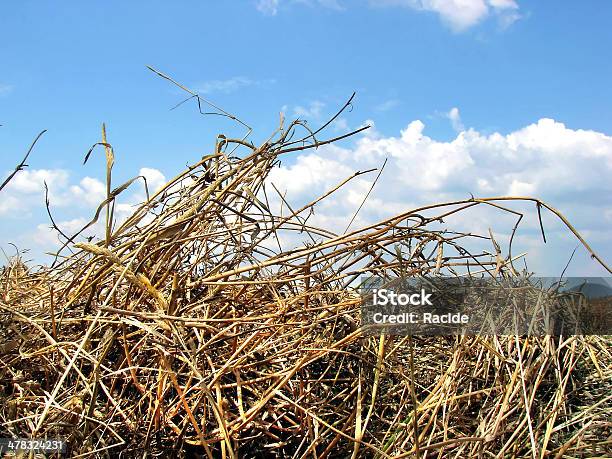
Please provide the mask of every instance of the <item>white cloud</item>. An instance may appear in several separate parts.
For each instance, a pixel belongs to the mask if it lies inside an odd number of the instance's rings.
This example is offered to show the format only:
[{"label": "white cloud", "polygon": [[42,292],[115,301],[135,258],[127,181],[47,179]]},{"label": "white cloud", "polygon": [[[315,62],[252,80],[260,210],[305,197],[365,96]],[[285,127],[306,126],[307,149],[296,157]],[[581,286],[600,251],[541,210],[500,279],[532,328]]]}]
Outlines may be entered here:
[{"label": "white cloud", "polygon": [[7,196],[2,196],[2,199],[0,199],[0,216],[6,214],[16,211],[20,211],[20,202],[18,198],[14,196],[9,195]]},{"label": "white cloud", "polygon": [[[57,249],[63,240],[57,231],[53,230],[45,209],[44,182],[48,184],[51,209],[55,222],[62,232],[70,236],[81,230],[94,216],[94,212],[106,197],[106,184],[94,177],[85,177],[75,180],[68,171],[60,169],[26,169],[18,173],[0,193],[0,232],[3,236],[0,241],[0,246],[10,241],[21,247],[31,249],[30,254],[39,262],[48,259],[42,254]],[[143,181],[139,180],[118,196],[114,209],[114,218],[116,226],[126,220],[146,198]],[[139,170],[138,174],[146,177],[150,193],[154,193],[167,182],[163,173],[157,169],[144,167]],[[104,216],[82,233],[82,237],[96,236],[98,239],[104,237]],[[121,184],[113,182],[113,188]]]},{"label": "white cloud", "polygon": [[349,130],[349,126],[348,122],[345,118],[342,117],[338,118],[332,122],[332,127],[335,132],[345,132]]},{"label": "white cloud", "polygon": [[453,129],[457,132],[461,132],[465,130],[465,127],[461,119],[460,113],[458,107],[453,107],[449,112],[444,115],[450,120]]},{"label": "white cloud", "polygon": [[518,6],[514,0],[488,0],[488,3],[494,8],[502,10],[505,9],[516,9],[519,7]]},{"label": "white cloud", "polygon": [[205,95],[216,93],[222,93],[227,94],[235,92],[243,88],[270,85],[276,83],[276,80],[272,78],[256,80],[243,76],[237,76],[223,80],[211,80],[197,83],[192,86],[196,92]]},{"label": "white cloud", "polygon": [[159,190],[167,181],[165,175],[157,169],[144,167],[139,170],[139,175],[144,176],[147,180],[147,186],[151,194],[152,194]]},{"label": "white cloud", "polygon": [[[75,183],[71,183],[70,174],[67,170],[59,169],[26,169],[17,173],[9,183],[0,193],[0,215],[4,218],[23,218],[36,209],[44,209],[45,203],[45,197],[44,182],[48,185],[50,205],[54,208],[95,209],[106,199],[106,187],[105,183],[95,178],[86,176]],[[166,181],[165,177],[159,170],[150,168],[141,168],[138,175],[144,175],[147,179],[150,192],[156,192]],[[119,201],[134,204],[145,199],[144,184],[139,187],[131,188],[120,197]]]},{"label": "white cloud", "polygon": [[[493,16],[497,18],[501,27],[506,28],[521,18],[518,3],[514,0],[369,0],[370,6],[397,7],[405,7],[420,11],[435,13],[455,32],[464,31],[478,24],[488,17]],[[338,0],[283,0],[282,4],[304,4],[312,7],[317,6],[340,11],[345,9]],[[281,4],[281,0],[257,0],[255,7],[263,14],[273,16],[278,14]]]},{"label": "white cloud", "polygon": [[488,14],[488,7],[484,0],[425,0],[420,2],[419,7],[425,10],[434,12],[440,15],[443,21],[447,22],[454,30],[464,30],[474,25],[482,20]]},{"label": "white cloud", "polygon": [[257,10],[264,14],[271,15],[276,15],[278,11],[279,0],[258,0],[256,3]]},{"label": "white cloud", "polygon": [[519,8],[517,3],[513,0],[489,0],[494,12],[498,16],[499,22],[502,28],[507,28],[522,17],[519,12]]},{"label": "white cloud", "polygon": [[295,116],[302,119],[311,120],[320,120],[322,113],[322,109],[326,106],[323,102],[316,100],[311,101],[307,107],[299,106],[294,107],[293,111]]},{"label": "white cloud", "polygon": [[[325,146],[298,156],[293,164],[287,164],[271,172],[270,179],[282,191],[287,191],[287,198],[294,208],[311,201],[357,171],[378,167],[387,159],[385,171],[352,227],[373,223],[421,205],[469,198],[472,193],[475,197],[512,195],[537,197],[557,208],[577,226],[598,235],[608,234],[608,243],[596,246],[605,258],[612,258],[612,233],[609,228],[612,217],[612,137],[596,131],[569,128],[553,119],[543,119],[508,134],[494,133],[487,136],[473,129],[461,132],[451,141],[440,141],[425,135],[423,122],[417,120],[409,123],[399,136],[385,137],[378,134],[360,137],[353,148]],[[308,223],[319,224],[333,231],[343,231],[368,190],[374,177],[374,173],[353,180],[340,192],[318,206]],[[448,224],[449,228],[487,234],[489,225],[500,235],[508,235],[515,217],[490,208],[455,216]],[[559,220],[546,213],[544,224],[549,240],[547,247],[557,250],[549,259],[536,259],[532,267],[541,267],[569,255],[577,241],[571,237],[564,239],[566,231]],[[526,215],[520,226],[533,241],[539,241],[539,224],[533,205],[517,205]]]},{"label": "white cloud", "polygon": [[521,181],[515,178],[510,185],[506,194],[510,196],[532,196],[536,190],[536,186],[532,183],[526,182]]},{"label": "white cloud", "polygon": [[[99,180],[91,177],[86,177],[81,180],[79,185],[73,185],[69,187],[68,199],[72,201],[72,198],[80,200],[90,206],[98,206],[106,197],[106,185]],[[54,190],[53,196],[58,196],[57,190]]]},{"label": "white cloud", "polygon": [[376,127],[376,123],[371,119],[366,119],[362,124],[358,126],[358,129],[367,126],[369,126],[368,130],[362,131],[364,137],[366,137],[372,139],[378,139],[382,137],[382,134],[378,131]]},{"label": "white cloud", "polygon": [[258,83],[246,77],[241,76],[237,76],[224,80],[213,80],[207,81],[194,85],[196,92],[201,94],[222,93],[232,93],[242,88],[257,84]]},{"label": "white cloud", "polygon": [[[53,230],[49,223],[45,223],[36,225],[36,230],[29,235],[30,238],[33,243],[39,246],[44,247],[49,250],[57,247],[57,245],[64,242],[57,231]],[[88,222],[87,218],[82,217],[66,220],[64,220],[57,222],[60,229],[66,234],[71,236],[84,227]],[[90,236],[96,234],[95,230],[92,228],[88,228],[83,236]],[[101,222],[98,222],[98,234],[103,234],[103,230],[101,226]]]},{"label": "white cloud", "polygon": [[65,186],[68,180],[68,172],[64,170],[58,169],[51,170],[47,169],[35,169],[31,170],[25,169],[17,173],[9,183],[5,189],[7,192],[11,190],[18,193],[27,194],[41,193],[44,189],[45,181],[49,187],[58,186]]},{"label": "white cloud", "polygon": [[273,169],[268,177],[270,181],[284,190],[288,190],[289,196],[296,196],[305,194],[314,189],[322,190],[330,186],[337,181],[339,177],[351,175],[352,171],[351,168],[338,161],[323,157],[316,153],[299,156],[293,165]]},{"label": "white cloud", "polygon": [[376,6],[399,6],[411,8],[416,10],[432,12],[438,14],[442,20],[447,24],[455,31],[460,32],[474,26],[479,23],[492,13],[498,17],[502,26],[506,27],[520,18],[519,9],[518,4],[513,0],[370,0],[370,4]]},{"label": "white cloud", "polygon": [[[379,167],[387,159],[385,171],[351,228],[376,222],[421,205],[476,196],[525,195],[541,198],[564,213],[576,227],[594,237],[594,248],[606,259],[612,258],[612,180],[612,136],[596,131],[570,128],[555,120],[545,118],[509,133],[484,134],[474,129],[464,130],[448,141],[440,141],[425,134],[425,124],[418,120],[412,121],[396,136],[384,136],[373,128],[360,137],[351,148],[329,145],[306,151],[271,171],[269,178],[296,208],[329,190],[356,171]],[[44,207],[43,180],[49,183],[54,213],[73,211],[79,215],[58,215],[59,227],[68,228],[80,224],[82,215],[89,215],[106,194],[103,182],[90,177],[74,180],[66,170],[28,170],[17,173],[15,178],[0,194],[0,223],[10,224],[37,208],[40,222],[46,222]],[[342,190],[317,206],[308,222],[335,231],[343,231],[371,186],[375,173],[355,178]],[[533,265],[565,261],[577,243],[564,229],[560,221],[544,211],[544,224],[549,240],[548,247],[557,251],[551,255],[537,248],[539,224],[532,205],[519,208],[526,214],[521,227],[526,231],[516,241],[524,241],[526,249],[538,254]],[[492,207],[458,215],[445,223],[453,230],[475,231],[486,234],[490,225],[502,244],[513,224],[514,216],[501,214]],[[116,207],[117,218],[122,219],[131,213],[135,204],[144,198],[143,185],[135,185],[121,196]],[[138,174],[146,176],[152,193],[167,180],[157,169],[142,167]],[[36,230],[50,233],[45,223]],[[449,111],[460,120],[458,109]],[[36,240],[44,241],[44,234],[39,234]],[[103,232],[93,229],[99,237]]]},{"label": "white cloud", "polygon": [[[27,217],[32,207],[44,205],[44,183],[46,182],[50,191],[50,195],[49,199],[53,203],[64,201],[54,195],[51,190],[67,188],[69,175],[68,171],[60,169],[25,169],[17,173],[8,184],[0,193],[0,216],[6,217],[21,218]],[[10,175],[7,170],[5,176]]]},{"label": "white cloud", "polygon": [[[296,4],[301,4],[313,7],[318,6],[339,11],[344,10],[344,8],[339,0],[283,0],[283,3]],[[258,0],[255,4],[257,10],[264,14],[273,16],[277,14],[280,6],[280,0]]]}]

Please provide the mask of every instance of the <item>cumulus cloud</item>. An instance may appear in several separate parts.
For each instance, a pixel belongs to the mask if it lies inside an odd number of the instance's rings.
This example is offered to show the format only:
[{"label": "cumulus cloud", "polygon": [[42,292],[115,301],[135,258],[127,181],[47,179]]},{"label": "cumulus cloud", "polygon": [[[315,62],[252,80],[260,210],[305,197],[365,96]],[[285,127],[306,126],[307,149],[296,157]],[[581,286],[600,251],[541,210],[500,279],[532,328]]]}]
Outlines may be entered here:
[{"label": "cumulus cloud", "polygon": [[370,5],[381,6],[397,6],[406,7],[420,11],[432,12],[438,14],[442,21],[449,25],[453,30],[458,32],[463,31],[478,24],[488,16],[492,14],[498,17],[502,26],[506,27],[520,18],[519,7],[515,0],[511,0],[370,0]]},{"label": "cumulus cloud", "polygon": [[7,191],[12,190],[18,193],[29,194],[38,193],[44,189],[44,184],[45,182],[50,186],[56,186],[60,187],[65,186],[68,180],[68,172],[64,170],[58,169],[51,170],[47,169],[38,169],[30,170],[26,169],[17,173],[9,183],[6,188]]},{"label": "cumulus cloud", "polygon": [[[281,166],[273,169],[268,178],[286,197],[294,209],[311,201],[334,187],[355,172],[379,167],[388,160],[382,176],[351,227],[365,226],[419,206],[438,202],[488,196],[531,196],[541,198],[566,215],[579,231],[591,236],[594,247],[606,260],[612,258],[612,181],[612,136],[591,130],[574,129],[556,120],[544,118],[512,132],[484,134],[474,129],[462,129],[452,140],[438,140],[427,135],[425,123],[417,120],[411,122],[395,136],[385,136],[374,128],[367,131],[350,147],[327,145],[286,158]],[[38,208],[39,222],[45,222],[43,181],[49,184],[54,212],[73,210],[73,215],[64,215],[57,221],[68,228],[84,222],[83,215],[89,216],[105,195],[104,183],[92,177],[73,179],[68,171],[39,169],[21,171],[0,195],[0,222],[10,225]],[[517,242],[532,254],[536,263],[562,266],[577,243],[558,220],[547,213],[543,214],[548,243],[556,251],[551,259],[540,245],[539,224],[533,205],[516,208],[525,214]],[[339,232],[344,231],[372,184],[376,172],[354,178],[339,192],[317,205],[308,223]],[[516,216],[504,214],[493,208],[484,208],[470,213],[458,214],[445,223],[449,229],[487,234],[490,226],[501,244],[507,240]],[[144,189],[141,183],[122,195],[116,207],[117,218],[124,218],[132,212],[133,206],[144,198]],[[143,167],[138,174],[146,176],[151,194],[167,181],[164,174],[156,169]],[[52,237],[46,223],[40,225],[35,238],[41,243]],[[281,200],[271,192],[271,204],[279,207]],[[448,111],[448,116],[460,119],[458,109]],[[93,232],[99,236],[103,233],[94,228]],[[546,273],[558,275],[558,270]]]},{"label": "cumulus cloud", "polygon": [[[528,196],[540,198],[561,210],[578,228],[608,239],[602,247],[612,247],[612,234],[609,230],[612,209],[612,137],[592,130],[572,129],[553,119],[541,119],[534,123],[510,133],[483,134],[473,129],[463,130],[451,141],[440,141],[425,135],[425,126],[419,119],[410,123],[397,136],[387,137],[379,135],[361,137],[352,148],[324,146],[296,157],[295,162],[274,170],[269,179],[280,189],[287,192],[287,198],[296,205],[312,200],[357,171],[378,167],[387,159],[385,171],[359,215],[353,227],[372,223],[422,205],[438,202],[465,199],[473,196]],[[355,212],[370,187],[375,174],[356,178],[340,192],[316,208],[310,222],[324,225],[335,224],[331,230],[342,231]],[[490,209],[457,216],[453,221],[452,229],[462,229],[487,234],[490,225],[508,238],[514,217]],[[531,206],[522,206],[526,216],[521,226],[527,232],[528,249],[538,240],[539,224]],[[559,220],[548,215],[545,219],[546,229],[553,239],[555,234],[561,238],[566,232]],[[559,254],[576,242],[572,237],[567,237]]]},{"label": "cumulus cloud", "polygon": [[[337,178],[348,168],[354,169],[374,167],[388,157],[404,190],[421,191],[455,192],[464,194],[485,192],[503,194],[511,190],[535,193],[544,193],[550,196],[567,196],[578,191],[587,192],[597,189],[612,191],[612,186],[607,178],[612,170],[612,137],[590,130],[574,130],[555,120],[544,118],[535,123],[505,135],[498,133],[484,135],[473,129],[461,132],[451,141],[438,141],[424,134],[425,124],[419,120],[409,123],[397,137],[377,137],[365,136],[358,140],[354,149],[350,150],[333,147],[321,147],[318,152],[299,156],[293,168],[306,164],[311,165],[325,177],[338,170]],[[290,186],[296,188],[300,180],[308,182],[307,190],[312,184],[312,175],[305,175],[303,180],[298,173],[287,175],[292,177]],[[337,164],[337,157],[346,158],[341,165]],[[459,111],[450,110],[458,116]]]},{"label": "cumulus cloud", "polygon": [[[106,197],[106,184],[99,179],[87,176],[76,180],[69,171],[61,169],[26,169],[18,173],[0,193],[0,233],[3,237],[0,243],[14,242],[23,247],[32,249],[35,256],[41,257],[41,251],[48,251],[56,249],[61,241],[58,233],[52,229],[45,208],[45,199],[44,182],[48,185],[51,210],[57,225],[66,234],[73,235],[93,218],[94,212]],[[131,215],[137,206],[146,199],[145,189],[143,181],[138,181],[120,195],[115,203],[115,221],[118,225]],[[150,194],[159,190],[167,181],[163,173],[157,169],[144,167],[139,170],[138,175],[146,177]],[[104,218],[101,219],[82,233],[83,237],[102,237],[104,233]]]},{"label": "cumulus cloud", "polygon": [[8,195],[3,197],[0,201],[0,215],[7,214],[13,211],[16,211],[20,209],[20,201],[14,196]]},{"label": "cumulus cloud", "polygon": [[[75,183],[69,171],[62,169],[27,169],[17,173],[1,193],[0,202],[0,216],[4,219],[21,219],[29,216],[34,212],[44,209],[45,203],[45,182],[49,191],[49,199],[51,207],[55,209],[79,209],[83,212],[95,209],[106,199],[106,185],[99,179],[87,176],[82,178]],[[156,192],[166,181],[165,175],[158,170],[151,168],[141,168],[138,175],[146,176],[150,192]],[[135,204],[145,199],[144,184],[139,187],[132,188],[121,197],[120,201]]]},{"label": "cumulus cloud", "polygon": [[[337,181],[341,177],[351,175],[352,169],[341,161],[335,160],[315,153],[313,154],[300,155],[296,160],[295,164],[273,169],[270,174],[270,180],[274,183],[279,185],[290,194],[288,196],[301,196],[314,189],[321,190],[329,187]],[[336,147],[331,149],[331,151],[337,151]]]},{"label": "cumulus cloud", "polygon": [[[35,231],[29,235],[31,241],[35,244],[41,247],[46,247],[47,249],[51,249],[64,242],[64,241],[60,239],[60,235],[47,223],[42,223],[37,225]],[[64,233],[71,235],[79,231],[88,223],[88,219],[81,217],[72,219],[62,220],[57,223]],[[84,235],[86,237],[98,234],[104,234],[101,222],[97,222],[97,228],[91,227],[87,229]]]},{"label": "cumulus cloud", "polygon": [[147,180],[147,184],[150,193],[154,193],[159,190],[162,186],[166,184],[167,180],[165,176],[162,172],[157,169],[144,167],[139,170],[139,175],[144,176]]},{"label": "cumulus cloud", "polygon": [[[85,203],[89,206],[98,206],[106,197],[106,185],[99,180],[91,177],[84,177],[79,183],[79,185],[74,185],[70,186],[68,193],[64,194],[61,190],[54,190],[52,196],[58,197],[59,196],[62,201],[69,201],[75,199]],[[54,204],[62,204],[62,202],[56,203]]]},{"label": "cumulus cloud", "polygon": [[[0,200],[0,217],[11,216],[18,218],[22,218],[27,215],[31,208],[35,206],[44,204],[44,184],[47,183],[49,189],[65,189],[68,185],[68,179],[69,175],[68,171],[60,169],[27,169],[17,173],[3,190]],[[56,196],[49,199],[55,202],[64,202],[61,197]],[[10,175],[8,171],[4,175],[6,176]]]}]

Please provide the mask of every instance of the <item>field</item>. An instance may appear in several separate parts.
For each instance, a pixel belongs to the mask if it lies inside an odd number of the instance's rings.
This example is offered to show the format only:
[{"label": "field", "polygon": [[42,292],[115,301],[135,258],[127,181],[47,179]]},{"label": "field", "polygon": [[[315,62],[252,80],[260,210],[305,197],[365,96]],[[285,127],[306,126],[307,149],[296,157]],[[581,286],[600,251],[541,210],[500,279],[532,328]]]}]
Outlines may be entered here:
[{"label": "field", "polygon": [[[470,269],[474,273],[510,278],[519,276],[511,253],[504,255],[492,235],[476,235],[429,229],[433,224],[456,212],[468,212],[476,206],[492,206],[505,213],[508,201],[527,200],[558,215],[581,242],[587,244],[561,214],[537,199],[508,197],[477,198],[414,209],[368,227],[341,234],[308,225],[309,211],[361,171],[318,199],[295,210],[285,201],[283,213],[273,213],[267,175],[283,156],[338,140],[318,140],[326,126],[298,137],[304,126],[298,122],[283,126],[261,146],[219,135],[213,152],[197,161],[148,198],[126,221],[116,222],[113,213],[116,198],[134,182],[111,187],[114,152],[105,135],[90,153],[104,152],[107,159],[107,198],[100,206],[93,222],[104,221],[105,237],[90,241],[70,234],[50,267],[34,268],[15,258],[0,271],[0,437],[64,438],[72,457],[276,457],[280,458],[419,457],[612,457],[612,355],[608,336],[464,336],[369,336],[361,326],[359,280],[362,275],[433,275]],[[294,249],[281,248],[282,234],[299,233],[307,242]],[[476,254],[463,247],[474,239],[484,248]]]}]

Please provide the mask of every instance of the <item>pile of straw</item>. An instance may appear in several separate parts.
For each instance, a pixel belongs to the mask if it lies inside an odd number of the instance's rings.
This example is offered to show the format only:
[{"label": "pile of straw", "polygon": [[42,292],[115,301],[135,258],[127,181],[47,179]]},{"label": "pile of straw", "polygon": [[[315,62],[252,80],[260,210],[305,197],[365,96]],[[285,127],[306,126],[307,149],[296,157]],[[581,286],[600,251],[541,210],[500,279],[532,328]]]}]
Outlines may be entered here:
[{"label": "pile of straw", "polygon": [[[66,438],[71,455],[77,457],[272,457],[588,457],[611,455],[610,420],[612,411],[610,338],[597,336],[543,337],[491,336],[422,337],[366,336],[360,328],[360,297],[353,287],[362,274],[422,275],[475,270],[497,276],[516,276],[510,254],[504,258],[492,237],[429,229],[445,217],[478,206],[493,206],[504,213],[503,202],[514,198],[474,199],[419,208],[369,227],[339,235],[307,224],[310,210],[343,184],[310,204],[295,209],[283,201],[283,213],[273,213],[266,177],[282,155],[331,142],[315,140],[319,130],[300,140],[291,140],[302,123],[295,121],[258,148],[244,140],[219,137],[215,150],[165,185],[120,225],[113,226],[114,198],[129,185],[110,190],[110,173],[114,159],[111,145],[103,138],[108,164],[108,198],[97,211],[106,211],[106,234],[98,243],[70,237],[52,267],[34,271],[15,258],[0,273],[0,402],[0,437]],[[284,249],[281,242],[286,232],[297,232],[308,240],[298,249]],[[494,249],[473,254],[464,248],[469,240],[484,241]]]}]

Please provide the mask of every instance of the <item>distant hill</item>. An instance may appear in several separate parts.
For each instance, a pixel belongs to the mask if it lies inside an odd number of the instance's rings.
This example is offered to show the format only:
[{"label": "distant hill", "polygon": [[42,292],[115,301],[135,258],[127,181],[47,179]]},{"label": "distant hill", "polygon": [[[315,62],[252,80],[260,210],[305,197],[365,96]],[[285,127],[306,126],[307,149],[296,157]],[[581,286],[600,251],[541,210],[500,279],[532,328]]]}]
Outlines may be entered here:
[{"label": "distant hill", "polygon": [[603,298],[608,297],[612,297],[612,287],[609,286],[602,283],[598,283],[590,281],[587,281],[583,283],[561,290],[567,292],[579,292],[585,295],[586,298],[591,299]]}]

